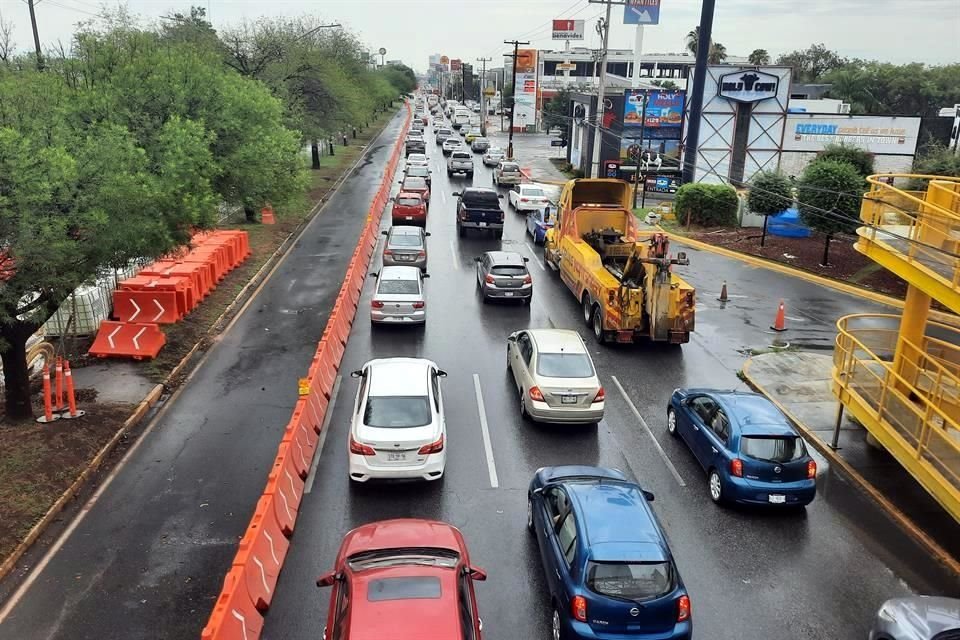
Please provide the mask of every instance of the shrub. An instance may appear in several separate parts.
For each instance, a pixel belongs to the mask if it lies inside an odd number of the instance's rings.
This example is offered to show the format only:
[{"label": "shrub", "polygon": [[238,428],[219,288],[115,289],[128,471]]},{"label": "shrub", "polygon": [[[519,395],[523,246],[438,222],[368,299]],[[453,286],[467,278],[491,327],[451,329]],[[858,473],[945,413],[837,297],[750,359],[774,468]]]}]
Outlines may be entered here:
[{"label": "shrub", "polygon": [[837,144],[828,144],[824,150],[817,155],[816,161],[822,161],[831,160],[845,162],[853,166],[861,176],[865,177],[874,173],[874,157],[872,153],[851,145]]},{"label": "shrub", "polygon": [[844,161],[819,159],[806,167],[800,179],[798,189],[798,207],[802,221],[809,226],[825,234],[824,252],[821,264],[828,265],[830,240],[835,233],[853,233],[859,225],[859,214],[861,206],[862,196],[866,189],[865,179],[854,166]]},{"label": "shrub", "polygon": [[[940,144],[936,144],[929,147],[916,157],[913,166],[913,172],[917,174],[951,177],[960,177],[960,155]],[[911,181],[909,188],[918,190],[926,188],[926,180]]]},{"label": "shrub", "polygon": [[726,185],[720,185],[700,183],[689,183],[682,186],[678,189],[674,203],[674,207],[679,215],[678,219],[687,223],[693,223],[703,226],[735,226],[737,222],[738,197],[734,188]]}]

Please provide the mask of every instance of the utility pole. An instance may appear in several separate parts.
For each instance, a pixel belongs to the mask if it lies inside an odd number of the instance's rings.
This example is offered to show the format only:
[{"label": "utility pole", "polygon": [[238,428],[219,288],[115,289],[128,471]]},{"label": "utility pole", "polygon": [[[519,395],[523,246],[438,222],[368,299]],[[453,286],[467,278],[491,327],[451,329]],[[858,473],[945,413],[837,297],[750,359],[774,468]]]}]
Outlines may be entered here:
[{"label": "utility pole", "polygon": [[702,0],[702,6],[692,94],[690,98],[690,109],[687,125],[687,135],[681,161],[682,165],[682,183],[694,182],[699,139],[700,125],[703,103],[706,71],[712,36],[712,29],[715,5],[715,0]]},{"label": "utility pole", "polygon": [[481,63],[482,67],[479,84],[480,94],[479,98],[481,111],[481,135],[486,137],[486,121],[487,117],[485,96],[486,68],[486,64],[488,61],[492,61],[492,58],[479,58],[475,60]]},{"label": "utility pole", "polygon": [[[592,161],[590,168],[590,177],[600,176],[600,161],[602,138],[602,130],[604,109],[606,74],[612,3],[612,0],[602,0],[606,4],[605,20],[597,23],[597,30],[602,36],[601,66],[598,87],[597,110],[597,120],[594,132]],[[593,4],[597,3],[601,0],[589,0]]]},{"label": "utility pole", "polygon": [[514,52],[512,58],[512,83],[513,89],[510,104],[511,113],[510,116],[510,127],[508,141],[507,158],[513,160],[513,140],[516,97],[516,83],[517,63],[518,49],[519,45],[528,45],[530,42],[521,42],[516,40],[510,41],[505,40],[503,44],[512,44],[514,47]]},{"label": "utility pole", "polygon": [[38,70],[42,71],[44,67],[43,59],[41,50],[41,46],[38,33],[38,29],[35,10],[35,0],[27,0],[32,27],[37,61],[36,60]]}]

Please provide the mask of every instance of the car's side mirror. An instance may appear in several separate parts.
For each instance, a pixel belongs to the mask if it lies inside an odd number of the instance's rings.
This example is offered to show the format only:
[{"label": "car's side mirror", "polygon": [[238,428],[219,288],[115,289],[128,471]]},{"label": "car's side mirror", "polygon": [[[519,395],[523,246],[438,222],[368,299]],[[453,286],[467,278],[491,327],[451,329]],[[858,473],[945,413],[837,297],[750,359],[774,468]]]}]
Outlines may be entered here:
[{"label": "car's side mirror", "polygon": [[389,231],[387,230],[383,230],[382,232],[381,230],[381,235],[382,235],[386,236],[389,235]]},{"label": "car's side mirror", "polygon": [[421,277],[424,279],[429,278],[430,276],[430,274],[428,273],[423,273]]},{"label": "car's side mirror", "polygon": [[470,576],[474,581],[484,581],[488,578],[486,572],[482,569],[478,567],[471,567],[467,570]]},{"label": "car's side mirror", "polygon": [[461,193],[459,192],[453,192],[452,195],[455,196],[460,197],[461,195]]},{"label": "car's side mirror", "polygon": [[333,585],[339,576],[335,572],[331,571],[327,573],[322,575],[317,578],[316,583],[318,587],[328,587]]},{"label": "car's side mirror", "polygon": [[379,273],[377,272],[370,272],[369,275],[375,277],[379,277]]},{"label": "car's side mirror", "polygon": [[525,257],[523,257],[523,261],[526,263],[527,263],[531,260],[529,258]]},{"label": "car's side mirror", "polygon": [[447,371],[441,370],[437,370],[437,376],[442,378],[446,378],[448,375]]},{"label": "car's side mirror", "polygon": [[479,263],[481,261],[481,257],[475,257],[474,260],[475,262]]},{"label": "car's side mirror", "polygon": [[646,490],[642,490],[643,495],[647,502],[653,502],[655,499],[655,495],[651,492]]},{"label": "car's side mirror", "polygon": [[361,370],[356,370],[351,372],[351,374],[350,374],[352,378],[358,378],[363,377],[363,371]]},{"label": "car's side mirror", "polygon": [[543,488],[541,487],[537,487],[537,488],[533,490],[533,492],[535,495],[539,495],[543,493]]},{"label": "car's side mirror", "polygon": [[503,194],[499,194],[497,195],[498,199],[503,199]]},{"label": "car's side mirror", "polygon": [[431,236],[431,232],[425,232],[425,236],[427,237]]},{"label": "car's side mirror", "polygon": [[682,251],[677,253],[677,259],[680,261],[686,261],[687,259],[687,254]]},{"label": "car's side mirror", "polygon": [[517,339],[516,335],[511,335],[507,337],[508,342],[515,342]]}]

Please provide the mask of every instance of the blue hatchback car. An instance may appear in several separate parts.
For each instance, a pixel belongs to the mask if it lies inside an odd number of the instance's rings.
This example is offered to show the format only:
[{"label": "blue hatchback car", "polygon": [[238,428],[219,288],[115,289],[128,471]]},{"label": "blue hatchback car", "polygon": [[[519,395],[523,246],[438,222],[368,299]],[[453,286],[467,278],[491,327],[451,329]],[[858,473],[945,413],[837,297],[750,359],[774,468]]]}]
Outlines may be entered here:
[{"label": "blue hatchback car", "polygon": [[754,393],[697,389],[679,389],[673,392],[667,411],[667,428],[669,433],[684,440],[707,473],[710,498],[716,503],[727,502],[801,507],[810,503],[816,495],[816,463],[808,453],[803,440],[780,410],[765,397]]},{"label": "blue hatchback car", "polygon": [[552,639],[557,640],[688,640],[693,634],[690,601],[662,530],[649,504],[654,496],[627,479],[620,471],[590,466],[559,466],[539,469],[530,484],[528,492],[527,525],[537,538],[552,603]]}]

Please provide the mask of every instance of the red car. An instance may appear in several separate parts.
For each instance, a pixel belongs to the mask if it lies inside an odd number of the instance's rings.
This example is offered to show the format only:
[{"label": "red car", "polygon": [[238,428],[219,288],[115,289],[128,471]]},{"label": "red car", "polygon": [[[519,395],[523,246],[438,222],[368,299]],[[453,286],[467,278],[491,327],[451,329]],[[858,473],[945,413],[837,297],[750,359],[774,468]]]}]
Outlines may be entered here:
[{"label": "red car", "polygon": [[398,182],[402,185],[400,192],[414,193],[419,194],[425,202],[428,208],[430,199],[430,188],[425,179],[421,177],[408,176]]},{"label": "red car", "polygon": [[334,570],[318,578],[317,586],[333,586],[323,640],[417,640],[432,639],[455,640],[480,640],[482,623],[478,614],[473,582],[487,579],[484,570],[471,566],[464,538],[458,529],[443,522],[413,519],[396,519],[371,523],[352,530],[345,536],[337,556]]},{"label": "red car", "polygon": [[421,119],[422,124],[424,125],[428,125],[429,123],[429,119],[427,115],[423,115]]},{"label": "red car", "polygon": [[413,192],[401,191],[394,199],[391,214],[393,225],[411,225],[426,226],[427,211],[427,207],[420,194]]}]

